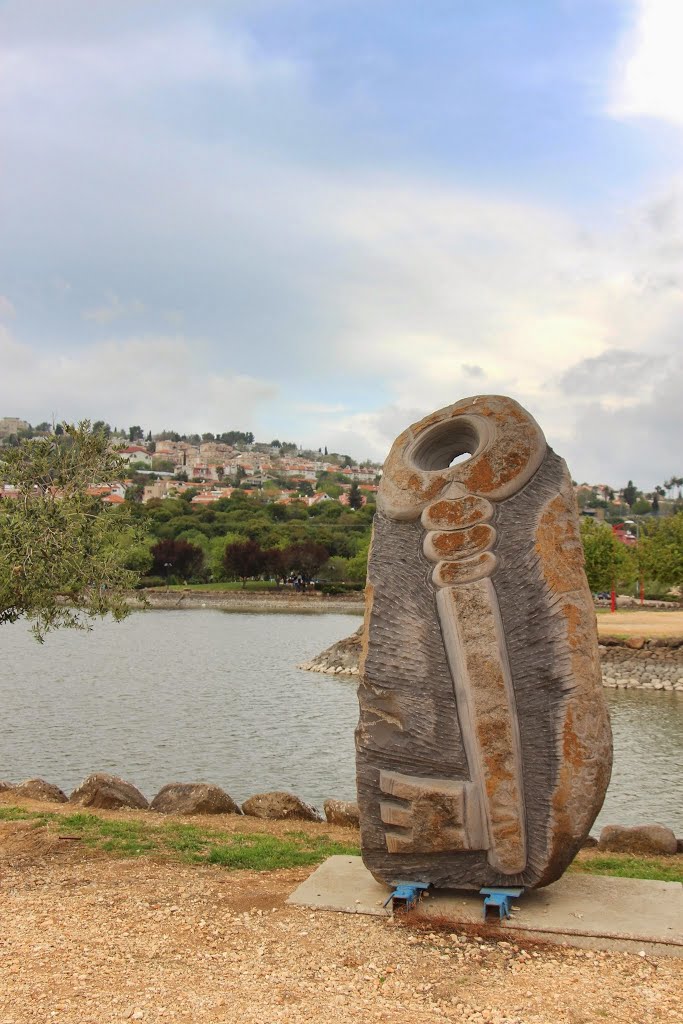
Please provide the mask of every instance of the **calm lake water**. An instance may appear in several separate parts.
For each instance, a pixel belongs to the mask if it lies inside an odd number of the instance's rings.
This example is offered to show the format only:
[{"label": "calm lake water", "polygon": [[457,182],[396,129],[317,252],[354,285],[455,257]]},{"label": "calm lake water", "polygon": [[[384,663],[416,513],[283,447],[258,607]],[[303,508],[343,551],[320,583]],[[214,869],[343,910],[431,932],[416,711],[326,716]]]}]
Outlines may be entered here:
[{"label": "calm lake water", "polygon": [[[353,733],[358,715],[354,677],[335,677],[299,671],[295,666],[356,629],[361,620],[357,615],[243,614],[198,610],[138,612],[122,623],[99,622],[92,633],[57,632],[40,647],[22,623],[2,627],[0,779],[14,781],[40,775],[69,792],[92,770],[108,771],[133,781],[150,799],[166,782],[206,780],[221,785],[238,801],[263,790],[288,788],[319,807],[326,797],[355,798]],[[659,820],[683,836],[683,694],[607,690],[615,740],[614,778],[596,828],[607,821],[628,824]]]}]

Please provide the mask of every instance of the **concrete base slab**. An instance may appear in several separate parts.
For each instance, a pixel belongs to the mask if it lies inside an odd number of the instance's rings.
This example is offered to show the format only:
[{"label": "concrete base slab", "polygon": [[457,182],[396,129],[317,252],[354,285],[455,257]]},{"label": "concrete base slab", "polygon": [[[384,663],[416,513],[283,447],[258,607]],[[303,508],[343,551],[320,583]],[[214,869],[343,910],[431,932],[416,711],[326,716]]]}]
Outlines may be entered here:
[{"label": "concrete base slab", "polygon": [[[636,952],[683,957],[683,885],[677,883],[577,874],[567,874],[553,885],[526,893],[514,905],[512,920],[499,922],[489,918],[486,923],[506,938],[526,938],[591,949]],[[288,903],[324,910],[389,917],[391,910],[382,906],[391,892],[374,880],[359,857],[333,856],[323,863],[288,899]],[[453,923],[453,927],[483,926],[483,899],[479,894],[450,890],[429,891],[419,905],[419,916],[433,916]]]}]

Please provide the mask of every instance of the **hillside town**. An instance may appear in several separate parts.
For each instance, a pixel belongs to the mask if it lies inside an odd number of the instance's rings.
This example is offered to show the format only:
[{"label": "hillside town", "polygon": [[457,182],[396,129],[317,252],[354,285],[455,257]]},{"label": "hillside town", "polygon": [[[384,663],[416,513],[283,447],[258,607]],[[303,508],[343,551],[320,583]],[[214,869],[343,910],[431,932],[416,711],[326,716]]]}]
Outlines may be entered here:
[{"label": "hillside town", "polygon": [[[357,507],[373,501],[382,467],[372,462],[355,463],[350,456],[327,452],[326,448],[314,451],[275,439],[269,443],[257,442],[250,432],[231,431],[218,436],[211,434],[182,436],[170,431],[145,436],[140,427],[132,427],[126,432],[119,432],[108,425],[95,423],[108,433],[112,447],[131,472],[126,479],[91,488],[104,502],[115,504],[128,499],[146,503],[153,499],[175,498],[192,491],[189,501],[195,505],[207,505],[228,497],[237,489],[268,502],[287,504],[295,500],[312,506],[328,500]],[[25,438],[49,435],[54,429],[44,422],[35,427],[17,417],[3,417],[0,421],[0,445],[12,445]]]},{"label": "hillside town", "polygon": [[[288,504],[294,501],[314,506],[331,500],[353,508],[374,502],[382,465],[368,461],[356,462],[348,455],[328,452],[326,446],[315,451],[276,439],[269,442],[258,442],[252,433],[233,430],[218,434],[211,433],[183,435],[169,430],[154,434],[134,425],[122,431],[98,420],[92,427],[107,432],[111,445],[131,472],[125,479],[91,488],[105,503],[118,504],[130,499],[143,503],[186,495],[193,506],[206,506],[229,497],[237,489],[266,503]],[[617,525],[617,536],[627,544],[636,542],[635,523],[621,523],[630,516],[668,516],[683,508],[683,477],[672,476],[648,492],[642,492],[630,481],[620,489],[604,483],[573,482],[578,505],[582,515]],[[0,445],[12,445],[25,438],[60,433],[63,428],[44,422],[34,426],[18,417],[0,417]],[[0,493],[11,494],[10,488]]]}]

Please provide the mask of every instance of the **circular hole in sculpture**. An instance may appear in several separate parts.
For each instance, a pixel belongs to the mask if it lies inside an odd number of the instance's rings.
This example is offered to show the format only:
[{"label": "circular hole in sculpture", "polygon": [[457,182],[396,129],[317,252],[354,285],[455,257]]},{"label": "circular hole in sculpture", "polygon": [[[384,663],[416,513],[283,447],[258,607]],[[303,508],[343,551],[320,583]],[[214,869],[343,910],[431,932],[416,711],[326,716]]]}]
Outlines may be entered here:
[{"label": "circular hole in sculpture", "polygon": [[411,456],[413,464],[419,469],[425,471],[436,471],[458,466],[472,457],[480,446],[480,437],[473,423],[464,417],[458,418],[435,426],[425,431],[415,443]]}]

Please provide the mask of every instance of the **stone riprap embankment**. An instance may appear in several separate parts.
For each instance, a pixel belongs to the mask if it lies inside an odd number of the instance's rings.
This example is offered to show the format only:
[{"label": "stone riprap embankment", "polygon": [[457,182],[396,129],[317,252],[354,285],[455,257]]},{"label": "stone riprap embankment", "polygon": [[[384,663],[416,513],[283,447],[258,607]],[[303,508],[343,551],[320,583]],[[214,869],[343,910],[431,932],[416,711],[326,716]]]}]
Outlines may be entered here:
[{"label": "stone riprap embankment", "polygon": [[[608,688],[639,689],[675,692],[683,692],[683,638],[664,638],[647,640],[641,636],[627,639],[602,637],[599,648],[602,668],[603,685]],[[310,661],[298,666],[304,670],[332,675],[358,676],[359,666],[363,626],[352,635],[334,644]]]},{"label": "stone riprap embankment", "polygon": [[639,689],[675,692],[683,692],[683,638],[663,638],[646,640],[637,636],[625,640],[603,637],[600,644],[603,684],[607,688]]},{"label": "stone riprap embankment", "polygon": [[311,660],[297,666],[303,670],[334,675],[358,676],[359,671],[363,625],[352,635],[337,642]]}]

